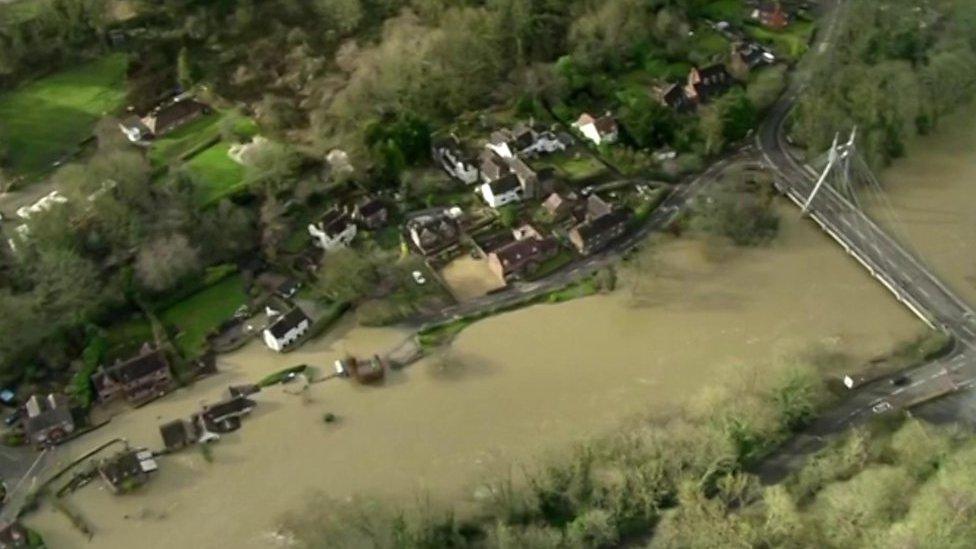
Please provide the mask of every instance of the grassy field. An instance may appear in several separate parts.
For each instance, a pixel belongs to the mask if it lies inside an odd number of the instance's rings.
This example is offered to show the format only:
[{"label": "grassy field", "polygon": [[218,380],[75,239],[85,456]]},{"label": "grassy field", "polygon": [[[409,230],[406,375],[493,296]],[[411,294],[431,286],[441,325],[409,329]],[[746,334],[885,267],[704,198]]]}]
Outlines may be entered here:
[{"label": "grassy field", "polygon": [[192,151],[195,147],[200,146],[210,140],[219,138],[219,125],[220,115],[210,114],[193,121],[173,131],[154,140],[150,149],[148,156],[154,167],[164,166],[176,160],[182,155]]},{"label": "grassy field", "polygon": [[15,0],[8,3],[0,3],[0,26],[7,25],[16,25],[34,18],[40,14],[43,9],[47,7],[47,2],[42,0]]},{"label": "grassy field", "polygon": [[232,112],[223,111],[199,118],[169,133],[154,140],[150,149],[149,156],[151,162],[154,167],[165,166],[179,160],[184,156],[192,155],[195,149],[206,146],[207,142],[215,142],[221,138],[221,127],[225,124],[224,120],[230,120],[235,134],[242,137],[254,136],[257,132],[256,124],[251,119]]},{"label": "grassy field", "polygon": [[729,44],[728,40],[714,30],[708,29],[702,29],[697,31],[692,41],[692,50],[699,56],[706,59],[725,54],[729,49]]},{"label": "grassy field", "polygon": [[716,21],[725,21],[737,23],[743,20],[747,12],[747,8],[742,0],[718,0],[709,4],[703,8],[704,15],[709,18]]},{"label": "grassy field", "polygon": [[606,167],[600,162],[588,155],[583,154],[578,158],[569,158],[557,160],[554,164],[564,177],[570,181],[577,182],[588,180],[601,174],[606,171]]},{"label": "grassy field", "polygon": [[652,77],[669,82],[676,82],[685,80],[689,71],[693,66],[689,63],[670,63],[659,57],[648,57],[643,64],[643,70]]},{"label": "grassy field", "polygon": [[771,45],[779,54],[795,59],[799,58],[807,51],[810,40],[815,29],[815,25],[808,21],[796,21],[783,31],[776,31],[753,25],[747,25],[746,30],[749,36],[757,40]]},{"label": "grassy field", "polygon": [[240,190],[245,184],[245,169],[227,155],[231,144],[222,142],[205,150],[188,161],[187,166],[196,179],[198,187],[197,192],[197,198],[200,204],[204,206],[215,202]]},{"label": "grassy field", "polygon": [[246,302],[247,296],[244,291],[243,281],[240,275],[234,275],[226,278],[220,282],[187,298],[162,312],[159,317],[165,322],[179,327],[181,333],[176,340],[177,346],[188,356],[194,356],[202,350],[207,334],[216,328],[224,321],[231,317],[238,307]]},{"label": "grassy field", "polygon": [[105,337],[107,346],[105,354],[105,362],[110,363],[118,359],[126,359],[136,352],[145,343],[154,341],[152,329],[148,320],[140,315],[117,323],[107,328]]},{"label": "grassy field", "polygon": [[0,96],[0,117],[5,135],[9,142],[10,170],[13,174],[34,178],[51,169],[53,162],[76,151],[79,143],[89,136],[96,121],[104,115],[121,108],[125,95],[124,85],[126,58],[123,54],[108,56],[73,69],[60,72],[27,84]]}]

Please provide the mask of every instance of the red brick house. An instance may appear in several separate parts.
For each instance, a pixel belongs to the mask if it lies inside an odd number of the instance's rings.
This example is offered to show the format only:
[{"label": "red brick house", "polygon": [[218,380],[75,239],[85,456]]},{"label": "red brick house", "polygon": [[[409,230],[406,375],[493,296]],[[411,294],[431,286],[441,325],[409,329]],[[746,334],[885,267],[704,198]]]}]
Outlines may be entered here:
[{"label": "red brick house", "polygon": [[172,388],[174,381],[165,353],[160,349],[153,350],[147,343],[138,355],[124,362],[120,361],[111,366],[100,368],[91,378],[100,401],[104,403],[110,402],[121,396],[131,403],[141,403],[166,393]]},{"label": "red brick house", "polygon": [[537,270],[542,263],[558,254],[559,245],[553,238],[540,239],[530,238],[525,240],[515,241],[505,245],[489,254],[488,259],[489,267],[501,280],[508,281],[512,279],[520,278]]}]

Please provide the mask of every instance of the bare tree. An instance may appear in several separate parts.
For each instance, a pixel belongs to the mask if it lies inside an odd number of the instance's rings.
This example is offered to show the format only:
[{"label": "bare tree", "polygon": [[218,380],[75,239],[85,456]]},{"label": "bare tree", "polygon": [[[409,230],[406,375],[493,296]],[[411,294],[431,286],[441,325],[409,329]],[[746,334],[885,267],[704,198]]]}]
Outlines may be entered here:
[{"label": "bare tree", "polygon": [[140,249],[136,261],[136,274],[139,281],[144,287],[156,292],[161,292],[171,288],[187,276],[199,270],[201,265],[198,251],[183,234],[175,234],[155,238]]}]

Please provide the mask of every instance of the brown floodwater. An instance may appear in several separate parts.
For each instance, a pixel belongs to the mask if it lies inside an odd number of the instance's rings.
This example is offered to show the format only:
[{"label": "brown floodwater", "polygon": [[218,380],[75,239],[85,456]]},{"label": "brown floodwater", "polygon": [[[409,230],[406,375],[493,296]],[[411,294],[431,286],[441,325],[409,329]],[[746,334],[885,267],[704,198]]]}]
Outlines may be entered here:
[{"label": "brown floodwater", "polygon": [[[365,388],[337,379],[313,385],[305,395],[293,394],[299,386],[279,386],[257,395],[258,407],[240,430],[215,444],[211,464],[195,448],[160,460],[160,472],[135,494],[117,497],[95,483],[66,498],[92,526],[95,536],[89,545],[106,548],[219,547],[277,547],[273,534],[281,514],[304,508],[315,491],[339,500],[355,496],[403,502],[472,498],[479,481],[494,480],[520,471],[587,438],[607,432],[637,413],[667,409],[694,396],[718,374],[746,363],[768,363],[818,346],[866,359],[919,332],[922,325],[794,209],[784,204],[782,235],[767,248],[731,251],[695,239],[666,239],[646,249],[621,276],[616,292],[556,305],[540,305],[483,320],[463,331],[448,351],[389,376],[384,386]],[[134,443],[159,447],[158,423],[191,413],[202,401],[218,399],[227,385],[255,379],[284,367],[304,363],[323,368],[347,352],[360,354],[392,347],[405,336],[401,331],[356,328],[346,323],[333,333],[291,354],[277,356],[256,343],[221,359],[219,375],[113,420],[108,426],[65,447],[64,452],[76,455],[106,439],[122,435]],[[86,539],[48,505],[27,520],[55,547],[85,547]],[[326,425],[323,414],[332,412],[341,420]]]},{"label": "brown floodwater", "polygon": [[928,263],[943,280],[964,300],[976,305],[976,153],[976,104],[958,111],[943,121],[937,133],[916,140],[910,144],[907,157],[880,174],[885,194],[860,192],[866,200],[873,216]]}]

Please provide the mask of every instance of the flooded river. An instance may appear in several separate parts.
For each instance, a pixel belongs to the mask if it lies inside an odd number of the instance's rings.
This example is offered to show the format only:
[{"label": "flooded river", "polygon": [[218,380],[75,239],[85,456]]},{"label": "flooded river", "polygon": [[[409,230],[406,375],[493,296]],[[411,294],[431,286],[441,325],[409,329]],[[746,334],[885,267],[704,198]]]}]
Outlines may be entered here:
[{"label": "flooded river", "polygon": [[944,120],[935,135],[919,138],[909,146],[908,156],[881,174],[886,199],[863,192],[873,215],[928,263],[943,280],[964,300],[971,304],[976,303],[976,196],[976,104],[953,114],[951,118]]},{"label": "flooded river", "polygon": [[[135,494],[115,497],[95,482],[66,499],[91,524],[96,534],[90,545],[104,548],[155,547],[270,547],[277,517],[306,505],[313,490],[340,499],[356,495],[399,501],[470,497],[479,480],[498,478],[618,425],[627,417],[651,409],[664,409],[693,395],[718,372],[748,362],[769,362],[819,345],[867,358],[919,332],[920,325],[834,245],[784,203],[782,236],[768,248],[720,253],[694,239],[665,240],[639,256],[614,293],[556,305],[537,306],[478,322],[460,334],[450,351],[393,374],[383,387],[361,388],[337,379],[314,385],[305,397],[286,393],[291,387],[276,387],[257,396],[258,407],[239,432],[225,437],[214,447],[212,464],[195,448],[160,460],[160,472]],[[345,323],[338,331],[292,354],[277,356],[256,343],[221,359],[219,375],[113,420],[108,426],[67,446],[63,452],[75,454],[117,435],[140,445],[161,446],[157,428],[162,421],[190,414],[203,400],[215,401],[229,384],[258,379],[265,374],[300,362],[324,367],[346,352],[361,353],[393,346],[405,335],[399,331],[354,328]],[[42,532],[53,547],[78,547],[87,544],[66,519],[46,506],[27,521]],[[322,418],[329,411],[341,417],[338,423],[326,424]]]}]

